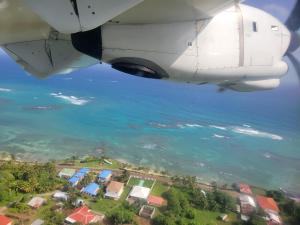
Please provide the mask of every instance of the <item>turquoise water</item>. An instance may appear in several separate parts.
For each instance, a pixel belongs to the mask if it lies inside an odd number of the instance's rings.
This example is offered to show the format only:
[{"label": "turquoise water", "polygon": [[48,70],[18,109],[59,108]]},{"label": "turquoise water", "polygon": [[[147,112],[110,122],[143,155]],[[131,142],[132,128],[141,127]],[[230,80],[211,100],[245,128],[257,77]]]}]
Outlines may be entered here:
[{"label": "turquoise water", "polygon": [[215,86],[202,86],[181,84],[130,77],[111,70],[106,66],[98,66],[83,70],[67,76],[58,76],[45,80],[38,80],[27,75],[5,56],[1,61],[0,78],[0,150],[14,153],[18,158],[44,160],[65,158],[73,155],[102,154],[133,163],[176,173],[194,175],[207,182],[213,181],[228,182],[242,181],[257,185],[276,188],[281,187],[296,191],[300,189],[300,117],[300,92],[297,86],[284,86],[274,91],[246,94],[233,92],[217,93]]}]

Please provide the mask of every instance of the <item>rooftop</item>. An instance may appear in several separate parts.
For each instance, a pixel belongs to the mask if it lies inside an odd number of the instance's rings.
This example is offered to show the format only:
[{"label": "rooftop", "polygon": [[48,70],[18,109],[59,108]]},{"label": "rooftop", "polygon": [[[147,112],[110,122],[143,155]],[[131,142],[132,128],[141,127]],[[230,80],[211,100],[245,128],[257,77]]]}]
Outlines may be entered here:
[{"label": "rooftop", "polygon": [[147,199],[149,195],[151,190],[150,189],[150,188],[143,187],[139,186],[133,186],[133,187],[129,195],[131,197],[143,199],[147,200]]},{"label": "rooftop", "polygon": [[76,171],[75,169],[65,168],[61,170],[58,175],[61,177],[61,176],[65,176],[70,177],[74,175]]},{"label": "rooftop", "polygon": [[88,168],[82,168],[77,172],[80,173],[86,174],[90,172],[90,169]]},{"label": "rooftop", "polygon": [[112,171],[108,170],[104,170],[100,172],[99,171],[98,178],[106,179],[108,178],[112,175]]},{"label": "rooftop", "polygon": [[44,198],[38,197],[33,197],[28,203],[28,205],[32,207],[33,208],[38,208],[43,204],[44,204],[46,200]]},{"label": "rooftop", "polygon": [[259,206],[264,210],[270,210],[275,212],[279,212],[279,208],[278,208],[277,204],[273,198],[266,197],[262,196],[257,196],[256,199]]},{"label": "rooftop", "polygon": [[71,223],[75,223],[77,222],[85,225],[91,223],[100,221],[100,217],[93,213],[91,211],[88,207],[84,206],[77,209],[70,215],[66,218],[66,222],[67,221]]},{"label": "rooftop", "polygon": [[124,188],[124,184],[116,181],[111,181],[109,185],[107,186],[106,191],[109,192],[114,192],[118,193],[119,192]]},{"label": "rooftop", "polygon": [[149,205],[161,206],[164,205],[165,201],[162,197],[160,197],[151,195],[149,196],[147,201]]},{"label": "rooftop", "polygon": [[96,196],[100,188],[100,186],[98,184],[94,183],[90,183],[89,185],[84,188],[82,192],[83,192],[90,195],[95,196]]},{"label": "rooftop", "polygon": [[248,194],[252,194],[252,191],[249,185],[247,184],[241,183],[239,184],[240,192],[243,193]]},{"label": "rooftop", "polygon": [[72,184],[74,185],[81,180],[80,179],[79,177],[72,176],[74,177],[71,177],[68,181]]},{"label": "rooftop", "polygon": [[7,217],[3,215],[0,215],[0,225],[7,225],[11,223],[13,221],[11,220]]}]

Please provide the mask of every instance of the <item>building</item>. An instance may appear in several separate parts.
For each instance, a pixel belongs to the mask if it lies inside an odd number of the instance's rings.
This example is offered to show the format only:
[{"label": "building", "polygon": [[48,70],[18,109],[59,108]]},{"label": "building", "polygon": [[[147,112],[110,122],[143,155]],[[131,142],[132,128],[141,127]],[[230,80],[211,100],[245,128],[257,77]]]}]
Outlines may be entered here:
[{"label": "building", "polygon": [[240,193],[251,195],[252,195],[252,191],[249,185],[242,183],[240,183],[239,186]]},{"label": "building", "polygon": [[86,194],[94,197],[95,195],[96,197],[100,189],[100,186],[98,184],[94,183],[90,183],[89,185],[82,189],[82,192]]},{"label": "building", "polygon": [[254,211],[255,213],[256,208],[256,204],[253,198],[254,197],[252,197],[248,195],[241,194],[239,197],[240,204],[240,208],[241,218],[243,221],[248,221],[250,217],[249,217]]},{"label": "building", "polygon": [[139,186],[133,186],[133,187],[130,193],[129,194],[129,198],[133,199],[134,200],[141,200],[146,202],[150,194],[150,188]]},{"label": "building", "polygon": [[261,209],[262,209],[266,212],[271,212],[277,214],[279,213],[279,209],[277,205],[277,204],[273,198],[266,197],[262,196],[257,196],[256,199],[257,202]]},{"label": "building", "polygon": [[102,171],[98,174],[98,178],[99,182],[104,183],[105,183],[109,182],[112,177],[112,171],[108,170],[104,170]]},{"label": "building", "polygon": [[155,213],[155,208],[151,206],[144,205],[144,207],[143,205],[139,212],[139,216],[149,219],[152,219],[154,217]]},{"label": "building", "polygon": [[67,181],[71,184],[72,187],[76,187],[79,183],[81,180],[79,177],[74,176],[72,177]]},{"label": "building", "polygon": [[149,196],[147,200],[147,203],[150,205],[160,207],[164,205],[165,205],[165,199],[164,199],[161,197],[150,195]]},{"label": "building", "polygon": [[66,178],[66,179],[70,178],[75,174],[76,170],[75,169],[71,169],[65,168],[61,170],[58,175],[60,178]]},{"label": "building", "polygon": [[87,224],[93,223],[102,222],[104,218],[104,215],[97,214],[93,212],[86,206],[82,206],[74,211],[74,212],[65,219],[65,222],[68,224],[73,224],[78,223],[86,225]]},{"label": "building", "polygon": [[37,209],[41,207],[46,201],[44,198],[39,197],[35,197],[33,198],[28,202],[28,206],[33,207],[31,208]]},{"label": "building", "polygon": [[120,198],[124,190],[124,184],[119,182],[113,181],[111,181],[107,187],[106,190],[105,197],[110,198],[117,200]]},{"label": "building", "polygon": [[90,171],[90,169],[88,168],[82,168],[77,172],[79,173],[83,173],[85,175],[89,173]]},{"label": "building", "polygon": [[262,196],[257,196],[256,199],[257,202],[260,207],[266,214],[266,218],[268,225],[276,225],[283,224],[279,215],[279,211],[280,211],[277,204],[273,198],[266,197]]},{"label": "building", "polygon": [[57,201],[67,201],[68,199],[68,194],[65,192],[58,191],[53,194],[53,198]]},{"label": "building", "polygon": [[36,219],[31,225],[40,225],[44,224],[44,221],[40,219]]},{"label": "building", "polygon": [[0,215],[0,225],[12,225],[13,224],[12,220],[7,217],[3,215]]}]

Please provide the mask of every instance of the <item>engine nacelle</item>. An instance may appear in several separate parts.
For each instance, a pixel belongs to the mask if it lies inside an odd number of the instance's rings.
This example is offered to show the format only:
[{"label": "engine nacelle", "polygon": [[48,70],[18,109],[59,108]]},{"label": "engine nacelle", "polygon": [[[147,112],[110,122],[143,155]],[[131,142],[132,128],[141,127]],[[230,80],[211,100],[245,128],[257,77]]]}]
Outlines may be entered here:
[{"label": "engine nacelle", "polygon": [[270,15],[258,9],[243,5],[238,5],[222,12],[209,20],[162,24],[128,25],[109,24],[102,26],[103,61],[112,64],[113,68],[130,74],[149,78],[166,79],[184,82],[203,83],[215,83],[220,85],[228,83],[235,84],[232,89],[242,91],[263,90],[273,88],[279,85],[279,79],[288,71],[288,66],[282,59],[290,43],[290,34],[283,24]]}]

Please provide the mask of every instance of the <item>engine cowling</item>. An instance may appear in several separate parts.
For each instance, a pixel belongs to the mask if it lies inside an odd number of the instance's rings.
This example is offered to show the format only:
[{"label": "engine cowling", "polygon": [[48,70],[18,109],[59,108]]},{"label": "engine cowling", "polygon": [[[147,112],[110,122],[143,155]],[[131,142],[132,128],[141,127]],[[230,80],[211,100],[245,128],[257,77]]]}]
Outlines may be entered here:
[{"label": "engine cowling", "polygon": [[288,71],[288,66],[282,59],[289,45],[290,39],[290,34],[283,24],[270,15],[258,9],[243,5],[238,5],[220,13],[212,19],[208,20],[163,24],[127,25],[109,24],[102,26],[103,61],[111,64],[113,68],[132,75],[158,79],[168,79],[183,82],[224,84],[228,83],[235,84],[232,89],[242,91],[264,90],[278,87],[281,77]]}]

